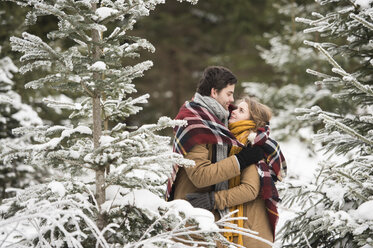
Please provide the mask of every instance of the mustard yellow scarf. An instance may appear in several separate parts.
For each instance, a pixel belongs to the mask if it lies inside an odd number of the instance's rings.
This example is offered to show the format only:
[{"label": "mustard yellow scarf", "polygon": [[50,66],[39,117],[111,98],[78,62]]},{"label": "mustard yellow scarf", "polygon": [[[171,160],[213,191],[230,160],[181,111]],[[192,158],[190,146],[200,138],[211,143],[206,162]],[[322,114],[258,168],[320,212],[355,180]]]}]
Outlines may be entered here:
[{"label": "mustard yellow scarf", "polygon": [[[237,140],[243,144],[247,144],[248,140],[248,136],[253,129],[255,129],[255,123],[251,120],[242,120],[229,124],[229,129],[234,136],[235,136]],[[228,232],[223,234],[230,242],[234,242],[234,237],[238,237],[237,244],[243,245],[242,235],[235,233]],[[231,217],[243,217],[243,204],[241,204],[230,208],[230,212],[237,210],[239,211],[235,214]],[[235,177],[229,180],[229,189],[240,185],[240,176]],[[237,146],[233,146],[230,151],[230,156],[238,153],[242,148]],[[243,228],[243,220],[236,220],[231,222],[235,224],[239,227]]]}]

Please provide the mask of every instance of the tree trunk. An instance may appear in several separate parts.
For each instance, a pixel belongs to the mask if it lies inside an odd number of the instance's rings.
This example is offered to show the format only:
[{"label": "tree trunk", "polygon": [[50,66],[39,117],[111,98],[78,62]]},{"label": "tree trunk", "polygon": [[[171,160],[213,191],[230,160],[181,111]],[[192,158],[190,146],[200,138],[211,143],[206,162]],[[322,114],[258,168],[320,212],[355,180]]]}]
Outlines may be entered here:
[{"label": "tree trunk", "polygon": [[[105,226],[104,219],[101,213],[101,206],[105,201],[106,196],[105,195],[105,167],[101,167],[103,168],[98,168],[96,171],[96,176],[95,180],[96,186],[96,201],[97,201],[100,212],[98,216],[97,222],[97,226],[102,230]],[[100,97],[99,95],[95,95],[93,99],[93,135],[94,145],[95,149],[99,147],[99,140],[101,136],[102,129],[101,124],[101,116]]]},{"label": "tree trunk", "polygon": [[[99,210],[97,222],[97,226],[101,231],[105,226],[105,222],[103,216],[101,212],[101,206],[105,201],[106,197],[105,192],[105,167],[101,168],[97,168],[96,173],[95,181],[96,185],[96,195],[95,195]],[[101,92],[96,87],[92,101],[93,109],[93,134],[94,148],[96,149],[100,146],[99,142],[102,132],[101,108],[100,104]],[[92,48],[92,55],[93,61],[99,60],[102,52],[99,46],[95,45]],[[98,43],[101,39],[100,33],[96,30],[92,30],[92,41]],[[100,73],[94,73],[93,78],[95,80],[100,80]],[[96,4],[92,4],[93,11],[97,8]]]}]

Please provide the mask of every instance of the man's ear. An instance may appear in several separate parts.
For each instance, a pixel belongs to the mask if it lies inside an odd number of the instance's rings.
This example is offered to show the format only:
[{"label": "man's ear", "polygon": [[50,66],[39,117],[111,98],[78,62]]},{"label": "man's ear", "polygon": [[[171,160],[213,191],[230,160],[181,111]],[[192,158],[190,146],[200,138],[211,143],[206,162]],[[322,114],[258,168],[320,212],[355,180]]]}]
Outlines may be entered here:
[{"label": "man's ear", "polygon": [[211,91],[210,96],[215,99],[216,99],[216,98],[218,94],[218,90],[214,88],[211,88]]}]

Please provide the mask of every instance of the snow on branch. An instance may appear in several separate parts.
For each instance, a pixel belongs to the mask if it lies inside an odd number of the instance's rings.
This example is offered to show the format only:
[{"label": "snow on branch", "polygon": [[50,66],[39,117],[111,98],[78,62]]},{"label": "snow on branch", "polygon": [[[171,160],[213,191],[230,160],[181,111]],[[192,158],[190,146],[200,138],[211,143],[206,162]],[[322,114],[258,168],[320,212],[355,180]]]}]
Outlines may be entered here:
[{"label": "snow on branch", "polygon": [[81,110],[82,107],[81,104],[77,103],[65,102],[58,101],[51,99],[45,98],[44,97],[43,102],[46,103],[48,107],[57,108],[72,110]]},{"label": "snow on branch", "polygon": [[345,71],[342,68],[332,57],[320,44],[320,43],[313,42],[306,40],[305,39],[304,44],[315,47],[317,49],[324,54],[330,63],[331,64],[335,67],[341,70],[341,71]]},{"label": "snow on branch", "polygon": [[311,20],[306,18],[296,17],[295,20],[296,22],[300,22],[305,24],[309,24],[313,21]]},{"label": "snow on branch", "polygon": [[164,116],[159,119],[157,124],[147,124],[142,126],[137,130],[133,132],[131,132],[130,137],[138,135],[146,131],[151,132],[158,131],[168,127],[183,126],[187,124],[187,122],[183,120],[174,120],[168,117],[167,117]]},{"label": "snow on branch", "polygon": [[145,39],[138,39],[136,42],[136,43],[130,45],[126,44],[127,46],[123,48],[125,48],[125,52],[130,53],[136,51],[140,48],[146,49],[148,51],[153,53],[155,52],[155,48],[150,42]]},{"label": "snow on branch", "polygon": [[[69,182],[52,182],[48,184],[38,185],[30,188],[19,193],[15,199],[8,199],[8,205],[2,205],[0,212],[2,214],[11,212],[11,203],[15,200],[17,205],[22,209],[9,218],[0,218],[0,225],[2,228],[0,235],[0,246],[11,246],[15,244],[22,245],[29,247],[60,247],[65,245],[69,247],[78,248],[83,248],[82,240],[86,239],[89,232],[96,240],[96,245],[106,248],[110,247],[104,237],[104,232],[113,232],[114,224],[107,225],[101,232],[91,217],[95,208],[89,201],[89,195],[93,196],[92,192],[86,187],[77,183],[78,187],[84,187],[87,192],[83,193],[66,194],[66,191],[73,189],[73,183]],[[44,199],[38,199],[43,195],[48,196],[48,200]]]},{"label": "snow on branch", "polygon": [[350,17],[356,20],[365,26],[371,29],[372,31],[373,29],[373,23],[371,23],[367,21],[363,18],[362,18],[359,16],[355,14],[351,13],[350,16]]},{"label": "snow on branch", "polygon": [[129,78],[132,79],[143,76],[144,71],[148,70],[153,66],[153,62],[149,60],[136,64],[135,66],[126,66],[124,69],[120,79],[124,80]]},{"label": "snow on branch", "polygon": [[119,94],[117,99],[112,99],[112,97],[104,101],[101,101],[101,104],[104,111],[105,118],[108,119],[113,118],[113,117],[117,118],[121,116],[125,118],[131,115],[137,114],[138,112],[142,110],[142,107],[138,106],[135,105],[138,104],[144,104],[148,102],[147,100],[150,96],[149,94],[145,94],[134,99],[132,97],[126,98],[128,99],[123,100],[124,96],[124,94]]},{"label": "snow on branch", "polygon": [[[97,210],[97,203],[92,204],[88,198],[94,194],[87,187],[80,183],[54,181],[48,184],[39,185],[19,192],[16,198],[8,200],[8,204],[2,206],[0,210],[2,214],[11,212],[12,204],[15,199],[21,209],[15,214],[7,218],[0,218],[0,224],[2,228],[0,235],[0,246],[11,246],[15,244],[36,247],[56,247],[65,246],[76,248],[86,247],[82,241],[90,235],[96,245],[105,248],[113,247],[106,234],[118,232],[119,225],[115,223],[109,223],[101,232],[90,216]],[[214,247],[216,239],[232,247],[242,247],[242,246],[229,242],[220,234],[227,231],[226,227],[230,227],[229,232],[238,233],[258,240],[270,245],[274,244],[257,236],[257,232],[238,227],[229,222],[238,219],[231,217],[232,213],[215,222],[212,213],[206,210],[192,207],[187,201],[181,200],[166,202],[150,192],[143,190],[138,190],[121,199],[121,204],[136,206],[140,209],[154,209],[149,214],[157,217],[142,234],[139,240],[125,244],[125,248],[131,248],[158,245],[176,245],[180,247],[188,247],[184,244],[203,246],[209,245]],[[160,225],[168,228],[154,235],[154,230]],[[203,236],[205,239],[192,239],[194,235]],[[165,209],[165,213],[158,213],[159,208]],[[75,193],[68,193],[72,189]],[[108,204],[113,205],[109,200]],[[80,188],[77,193],[76,188]]]},{"label": "snow on branch", "polygon": [[197,4],[198,2],[198,0],[178,0],[176,1],[183,2],[188,2],[192,4]]},{"label": "snow on branch", "polygon": [[[80,125],[74,128],[62,126],[56,126],[50,127],[46,126],[30,127],[24,127],[13,129],[14,134],[18,135],[23,134],[27,134],[32,135],[37,143],[35,144],[30,144],[26,146],[23,144],[16,144],[9,146],[3,150],[0,156],[4,163],[9,164],[16,158],[26,158],[28,163],[38,166],[45,164],[51,165],[58,160],[63,160],[67,164],[84,165],[77,160],[82,156],[80,155],[92,150],[90,139],[92,134],[92,130],[89,127]],[[67,140],[73,140],[76,142],[70,142],[70,146],[66,146]],[[76,140],[78,136],[82,140]]]},{"label": "snow on branch", "polygon": [[356,7],[354,6],[348,6],[339,10],[338,11],[339,14],[344,14],[355,11]]},{"label": "snow on branch", "polygon": [[[319,43],[309,41],[305,40],[304,44],[315,47],[316,48],[325,55],[330,64],[336,68],[331,69],[333,72],[338,74],[342,76],[344,81],[349,82],[354,86],[363,92],[370,96],[373,96],[373,92],[372,88],[368,85],[364,85],[359,82],[355,77],[345,71],[333,58]],[[325,74],[321,74],[315,71],[308,69],[307,72],[314,75],[323,77],[328,76]]]},{"label": "snow on branch", "polygon": [[51,65],[51,60],[58,60],[58,55],[49,45],[44,42],[38,37],[28,33],[25,31],[22,35],[23,39],[15,37],[10,38],[12,50],[24,53],[24,55],[19,59],[24,62],[28,61],[32,61],[25,65],[20,68],[20,72],[23,74],[36,68],[45,66],[50,67]]},{"label": "snow on branch", "polygon": [[306,33],[319,32],[323,32],[333,25],[331,24],[333,23],[329,23],[329,20],[332,19],[336,18],[336,15],[331,15],[323,16],[320,14],[315,12],[314,15],[315,16],[319,17],[320,18],[316,20],[312,20],[305,18],[296,17],[294,21],[299,22],[314,26],[314,27],[309,28],[304,30],[303,32]]},{"label": "snow on branch", "polygon": [[[230,222],[239,219],[247,219],[244,217],[232,218],[231,216],[236,212],[232,212],[218,221],[215,222],[213,214],[205,209],[193,208],[189,202],[182,200],[175,200],[170,202],[166,202],[147,190],[135,190],[123,197],[115,195],[116,199],[114,203],[108,200],[103,207],[107,211],[113,211],[113,207],[128,205],[145,210],[150,210],[149,214],[154,214],[156,218],[152,224],[144,230],[141,236],[135,241],[127,244],[123,247],[128,248],[148,247],[153,245],[157,246],[168,245],[165,247],[190,247],[190,245],[197,246],[216,246],[216,241],[219,241],[230,247],[242,247],[242,246],[229,242],[220,234],[228,231],[241,234],[258,240],[270,245],[274,244],[257,236],[258,233],[248,229],[240,228]],[[155,235],[153,233],[157,226],[166,226],[168,228],[163,228],[163,231]],[[159,214],[157,209],[161,209],[166,210],[161,214]],[[193,239],[196,235],[199,239]],[[225,228],[230,226],[230,230]],[[108,209],[109,205],[112,210]]]},{"label": "snow on branch", "polygon": [[315,71],[311,69],[307,69],[306,72],[312,75],[323,78],[332,78],[332,76],[316,71]]},{"label": "snow on branch", "polygon": [[55,73],[57,74],[48,75],[42,78],[35,80],[29,82],[25,84],[25,88],[29,88],[36,89],[44,87],[44,84],[48,83],[52,83],[58,81],[60,81],[62,76],[60,73]]},{"label": "snow on branch", "polygon": [[[11,79],[13,78],[13,74],[11,73],[15,73],[18,72],[18,68],[14,65],[13,61],[8,57],[5,57],[0,59],[0,83],[4,83],[2,84],[0,84],[0,89],[5,90],[5,88],[3,87],[6,87],[10,89],[13,84],[12,80]],[[3,86],[3,84],[6,84],[7,86]]]},{"label": "snow on branch", "polygon": [[345,132],[354,137],[370,145],[371,146],[373,146],[373,140],[368,139],[365,137],[361,135],[351,128],[347,126],[333,118],[329,116],[324,114],[320,114],[319,117],[320,118],[327,124],[330,124]]},{"label": "snow on branch", "polygon": [[355,77],[348,73],[343,70],[337,68],[333,68],[332,71],[342,76],[344,81],[352,83],[354,86],[363,92],[370,96],[373,96],[373,92],[372,88],[368,85],[364,85],[359,82]]}]

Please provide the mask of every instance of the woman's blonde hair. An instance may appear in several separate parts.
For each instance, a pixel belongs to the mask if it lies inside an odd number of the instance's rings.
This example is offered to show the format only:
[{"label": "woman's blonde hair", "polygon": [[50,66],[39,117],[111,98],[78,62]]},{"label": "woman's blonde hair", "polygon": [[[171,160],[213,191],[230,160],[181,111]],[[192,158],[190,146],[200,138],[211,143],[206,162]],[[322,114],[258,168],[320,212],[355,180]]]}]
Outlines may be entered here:
[{"label": "woman's blonde hair", "polygon": [[252,98],[248,97],[244,97],[238,102],[245,101],[248,105],[248,109],[250,117],[249,119],[254,121],[255,125],[256,123],[256,128],[263,127],[266,125],[268,125],[270,120],[272,116],[272,112],[270,108],[266,105],[263,104]]}]

